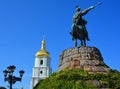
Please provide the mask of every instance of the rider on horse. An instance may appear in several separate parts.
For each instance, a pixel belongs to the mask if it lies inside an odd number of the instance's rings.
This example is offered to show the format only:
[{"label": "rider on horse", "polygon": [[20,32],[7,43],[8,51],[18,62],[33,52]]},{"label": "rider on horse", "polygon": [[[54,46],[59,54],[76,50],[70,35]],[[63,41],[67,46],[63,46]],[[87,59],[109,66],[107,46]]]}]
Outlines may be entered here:
[{"label": "rider on horse", "polygon": [[[81,17],[86,14],[90,11],[90,10],[94,8],[94,6],[92,6],[82,11],[81,11],[79,6],[76,6],[76,12],[74,16],[73,17],[72,31],[69,33],[71,34],[73,38],[72,39],[74,40],[73,34],[80,34],[78,33],[74,33],[75,28],[76,30],[82,30],[82,32],[86,39],[89,41],[88,33],[85,26],[87,23],[88,22]],[[78,32],[79,32],[80,31],[78,31]],[[77,36],[77,38],[78,38],[78,37]]]}]

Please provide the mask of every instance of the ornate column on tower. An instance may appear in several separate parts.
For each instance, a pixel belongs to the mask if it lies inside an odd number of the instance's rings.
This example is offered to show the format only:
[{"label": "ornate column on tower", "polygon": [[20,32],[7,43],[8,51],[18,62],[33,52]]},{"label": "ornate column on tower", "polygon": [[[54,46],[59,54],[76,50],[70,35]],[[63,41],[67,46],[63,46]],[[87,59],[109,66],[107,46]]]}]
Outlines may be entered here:
[{"label": "ornate column on tower", "polygon": [[44,79],[48,77],[49,77],[49,76],[52,72],[52,70],[50,64],[50,59],[51,61],[49,53],[45,48],[45,42],[46,41],[42,40],[41,50],[36,53],[35,62],[35,63],[32,74],[31,82],[30,89],[34,89],[32,88],[40,81],[38,80]]}]

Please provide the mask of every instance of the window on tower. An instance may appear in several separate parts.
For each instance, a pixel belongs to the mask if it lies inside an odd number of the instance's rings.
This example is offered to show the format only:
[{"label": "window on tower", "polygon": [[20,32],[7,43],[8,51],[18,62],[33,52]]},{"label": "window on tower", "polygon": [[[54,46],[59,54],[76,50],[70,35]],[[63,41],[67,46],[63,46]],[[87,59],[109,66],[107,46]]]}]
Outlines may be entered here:
[{"label": "window on tower", "polygon": [[44,73],[42,72],[44,71],[40,71],[40,74]]},{"label": "window on tower", "polygon": [[40,63],[40,65],[43,65],[43,60],[41,60]]}]

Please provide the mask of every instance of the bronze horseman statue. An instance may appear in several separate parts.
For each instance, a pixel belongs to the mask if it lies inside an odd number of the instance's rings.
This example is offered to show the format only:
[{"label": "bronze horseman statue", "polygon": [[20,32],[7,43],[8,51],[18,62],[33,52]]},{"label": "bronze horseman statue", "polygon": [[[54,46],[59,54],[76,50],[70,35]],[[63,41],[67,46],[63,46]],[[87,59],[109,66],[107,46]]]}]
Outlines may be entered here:
[{"label": "bronze horseman statue", "polygon": [[81,42],[81,45],[84,46],[86,46],[86,40],[90,41],[88,40],[90,40],[88,34],[87,30],[85,26],[87,23],[87,21],[81,17],[85,15],[88,13],[88,12],[97,6],[101,4],[100,2],[95,6],[91,6],[88,8],[82,11],[81,10],[79,6],[76,6],[76,12],[73,17],[72,29],[70,33],[72,36],[72,40],[76,41],[75,42],[75,46],[77,46],[77,40],[78,38]]}]

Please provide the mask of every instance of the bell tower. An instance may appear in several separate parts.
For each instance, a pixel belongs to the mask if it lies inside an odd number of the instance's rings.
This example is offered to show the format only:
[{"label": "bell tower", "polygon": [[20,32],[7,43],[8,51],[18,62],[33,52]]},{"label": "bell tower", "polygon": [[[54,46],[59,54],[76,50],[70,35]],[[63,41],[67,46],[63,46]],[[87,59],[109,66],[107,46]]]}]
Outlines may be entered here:
[{"label": "bell tower", "polygon": [[51,61],[49,53],[45,48],[45,40],[42,40],[41,48],[40,51],[37,52],[35,56],[36,56],[35,59],[35,63],[32,74],[31,82],[30,89],[34,89],[32,88],[40,81],[38,80],[44,79],[48,77],[49,77],[49,76],[52,72],[52,70],[50,64],[50,59]]}]

